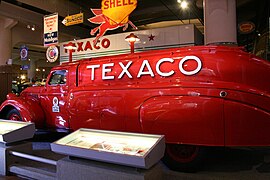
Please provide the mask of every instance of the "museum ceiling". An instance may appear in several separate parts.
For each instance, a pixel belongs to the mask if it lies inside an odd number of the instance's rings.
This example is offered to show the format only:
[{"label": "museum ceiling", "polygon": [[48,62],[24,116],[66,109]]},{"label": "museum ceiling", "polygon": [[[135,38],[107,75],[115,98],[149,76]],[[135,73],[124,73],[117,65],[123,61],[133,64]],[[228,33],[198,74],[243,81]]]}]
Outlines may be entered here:
[{"label": "museum ceiling", "polygon": [[[138,0],[137,8],[130,14],[130,20],[140,29],[145,29],[191,23],[196,25],[199,30],[203,32],[204,19],[203,14],[203,0],[187,0],[188,4],[188,8],[183,10],[177,0]],[[57,0],[46,0],[48,1],[40,0],[33,1],[27,0],[2,0],[1,3],[7,3],[24,8],[40,15],[45,15],[59,11],[63,12],[58,14],[60,19],[64,19],[65,16],[81,12],[85,12],[85,19],[90,18],[94,16],[90,9],[96,9],[101,8],[101,0]],[[237,6],[237,22],[248,21],[252,21],[256,24],[260,24],[260,21],[264,15],[264,11],[266,0],[236,0]],[[81,30],[72,30],[76,28],[69,28],[69,33],[73,34],[82,38],[89,37],[89,31],[98,25],[88,22],[86,19],[83,24],[78,25]],[[120,31],[119,28],[118,30],[109,32],[112,33],[116,33]],[[132,30],[130,27],[128,30]]]}]

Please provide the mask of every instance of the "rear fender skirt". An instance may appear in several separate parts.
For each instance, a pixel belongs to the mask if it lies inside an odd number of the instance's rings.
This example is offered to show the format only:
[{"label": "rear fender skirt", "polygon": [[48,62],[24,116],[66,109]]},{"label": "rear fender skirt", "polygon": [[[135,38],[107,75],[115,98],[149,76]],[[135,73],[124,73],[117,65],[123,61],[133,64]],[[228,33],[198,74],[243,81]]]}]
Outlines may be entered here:
[{"label": "rear fender skirt", "polygon": [[270,146],[270,112],[266,110],[261,109],[252,105],[228,100],[229,101],[225,101],[224,106],[225,132],[225,145],[228,146]]},{"label": "rear fender skirt", "polygon": [[142,126],[143,132],[147,133],[164,134],[167,143],[182,144],[204,145],[211,146],[224,146],[224,132],[223,109],[223,100],[218,98],[211,97],[187,96],[160,96],[149,99],[142,104],[140,111],[140,121]]}]

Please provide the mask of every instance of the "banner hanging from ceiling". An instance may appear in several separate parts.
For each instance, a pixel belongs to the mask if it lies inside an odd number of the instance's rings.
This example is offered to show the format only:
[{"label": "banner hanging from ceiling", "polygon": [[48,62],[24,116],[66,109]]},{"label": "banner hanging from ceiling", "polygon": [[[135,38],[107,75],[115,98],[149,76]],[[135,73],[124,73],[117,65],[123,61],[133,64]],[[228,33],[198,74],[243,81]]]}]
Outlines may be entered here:
[{"label": "banner hanging from ceiling", "polygon": [[120,27],[123,27],[123,31],[125,31],[128,27],[128,25],[131,25],[134,29],[138,28],[129,20],[129,16],[132,12],[137,6],[137,0],[124,0],[120,1],[108,0],[102,0],[101,5],[101,9],[91,9],[91,10],[95,16],[87,20],[91,22],[91,23],[100,24],[99,26],[91,30],[91,35],[95,35],[98,32],[94,41],[94,45],[98,42],[99,38],[103,36],[107,30],[112,30],[116,29]]},{"label": "banner hanging from ceiling", "polygon": [[44,46],[47,46],[54,45],[58,44],[58,13],[53,13],[55,14],[52,14],[44,16]]}]

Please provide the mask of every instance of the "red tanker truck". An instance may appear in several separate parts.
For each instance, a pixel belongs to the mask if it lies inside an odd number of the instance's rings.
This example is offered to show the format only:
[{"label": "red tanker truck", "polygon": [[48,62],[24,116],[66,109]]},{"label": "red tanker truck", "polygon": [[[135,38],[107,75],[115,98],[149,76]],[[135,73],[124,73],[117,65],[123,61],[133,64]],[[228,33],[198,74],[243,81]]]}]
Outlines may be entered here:
[{"label": "red tanker truck", "polygon": [[270,146],[270,80],[270,63],[251,54],[245,52],[239,47],[205,46],[190,47],[176,48],[113,56],[86,59],[74,62],[64,63],[52,69],[44,87],[29,87],[18,96],[7,94],[7,100],[0,106],[1,118],[23,121],[30,121],[35,123],[37,128],[47,128],[62,129],[73,131],[79,128],[88,128],[157,134],[164,134],[166,141],[166,152],[163,161],[172,169],[186,171],[192,170],[198,166],[204,156],[205,150],[210,147]]}]

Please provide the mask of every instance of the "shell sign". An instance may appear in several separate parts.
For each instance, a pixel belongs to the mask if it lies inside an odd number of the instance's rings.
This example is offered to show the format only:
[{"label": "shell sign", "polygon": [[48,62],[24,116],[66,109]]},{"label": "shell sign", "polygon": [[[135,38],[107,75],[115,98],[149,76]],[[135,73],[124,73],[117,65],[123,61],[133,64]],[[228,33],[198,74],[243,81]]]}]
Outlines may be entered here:
[{"label": "shell sign", "polygon": [[95,16],[88,19],[89,22],[97,24],[101,24],[93,29],[92,29],[90,33],[91,35],[95,35],[97,33],[95,40],[93,40],[94,46],[98,42],[100,37],[101,37],[105,34],[107,30],[112,30],[116,29],[120,27],[123,27],[123,31],[125,31],[128,27],[128,25],[131,25],[134,29],[138,28],[129,20],[129,16],[132,11],[136,8],[137,4],[137,0],[102,0],[101,5],[101,9],[91,9],[92,12]]},{"label": "shell sign", "polygon": [[106,16],[110,19],[110,23],[111,25],[128,23],[128,18],[132,11],[136,8],[137,4],[137,0],[102,0],[102,5],[101,10],[102,8],[102,14]]}]

